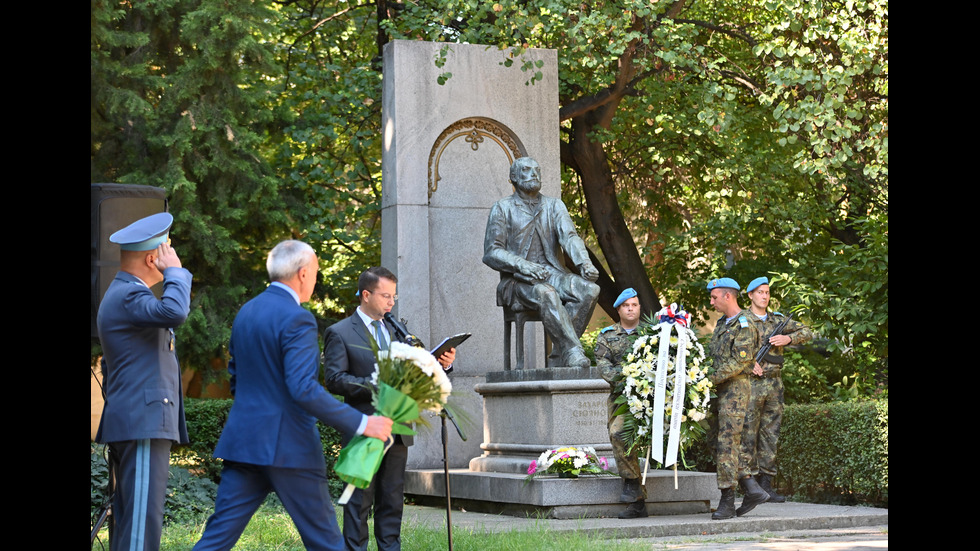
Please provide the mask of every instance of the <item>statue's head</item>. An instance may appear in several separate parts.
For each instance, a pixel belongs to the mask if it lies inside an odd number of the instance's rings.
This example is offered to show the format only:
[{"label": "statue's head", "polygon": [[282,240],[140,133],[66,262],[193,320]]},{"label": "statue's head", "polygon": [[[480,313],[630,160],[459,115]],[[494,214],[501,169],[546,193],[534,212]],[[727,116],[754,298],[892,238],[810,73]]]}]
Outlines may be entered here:
[{"label": "statue's head", "polygon": [[541,172],[540,167],[536,161],[530,157],[520,157],[513,162],[510,171],[510,182],[518,189],[525,192],[536,192],[540,190],[541,186]]}]

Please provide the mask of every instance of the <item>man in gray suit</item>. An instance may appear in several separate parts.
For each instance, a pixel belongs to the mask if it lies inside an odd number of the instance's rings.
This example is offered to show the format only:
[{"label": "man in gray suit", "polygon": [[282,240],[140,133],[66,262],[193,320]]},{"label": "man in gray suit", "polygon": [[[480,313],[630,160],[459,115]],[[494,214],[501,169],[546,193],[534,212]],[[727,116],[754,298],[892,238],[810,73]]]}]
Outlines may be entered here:
[{"label": "man in gray suit", "polygon": [[[103,355],[103,374],[106,400],[96,438],[97,442],[108,443],[114,479],[114,492],[112,509],[111,544],[113,551],[158,549],[160,544],[171,444],[188,442],[184,413],[180,372],[175,349],[174,329],[188,317],[192,276],[167,241],[173,218],[169,213],[159,213],[137,221],[111,235],[109,240],[120,245],[120,270],[109,286],[99,306],[97,324]],[[149,288],[163,281],[162,297],[158,300]]]},{"label": "man in gray suit", "polygon": [[[538,312],[546,331],[555,343],[549,365],[586,368],[591,365],[579,341],[593,311],[599,294],[599,286],[595,284],[599,274],[590,260],[584,242],[578,235],[562,200],[540,194],[541,172],[538,163],[531,157],[522,157],[515,160],[510,169],[510,180],[515,188],[515,193],[494,203],[489,214],[485,235],[483,263],[501,273],[497,290],[497,305],[512,309],[528,309]],[[573,274],[564,266],[563,253],[568,255],[578,272]]]},{"label": "man in gray suit", "polygon": [[[388,269],[379,266],[370,268],[360,275],[358,283],[359,305],[354,314],[330,326],[325,332],[323,357],[325,382],[328,390],[345,398],[345,403],[366,414],[373,413],[371,383],[375,361],[371,345],[373,339],[382,350],[386,348],[394,336],[384,320],[384,315],[391,311],[397,298],[397,277]],[[379,469],[368,488],[355,490],[344,508],[343,534],[346,550],[366,550],[368,541],[368,517],[373,507],[375,537],[379,551],[396,551],[401,549],[400,528],[403,510],[404,474],[407,462],[408,448],[413,442],[413,436],[395,434],[395,442],[383,456]],[[454,348],[437,359],[444,369],[448,369],[456,357]],[[344,439],[344,446],[350,440],[349,436]]]}]

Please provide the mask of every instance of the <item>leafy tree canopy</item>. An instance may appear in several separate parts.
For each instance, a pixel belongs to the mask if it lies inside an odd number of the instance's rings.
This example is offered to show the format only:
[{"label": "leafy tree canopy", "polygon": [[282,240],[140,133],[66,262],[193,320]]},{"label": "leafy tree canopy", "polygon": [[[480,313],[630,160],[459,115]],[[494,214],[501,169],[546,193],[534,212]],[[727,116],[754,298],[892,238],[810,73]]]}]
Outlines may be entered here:
[{"label": "leafy tree canopy", "polygon": [[514,1],[436,0],[356,2],[292,0],[264,3],[245,0],[149,0],[139,3],[92,1],[92,182],[142,182],[167,188],[179,229],[174,243],[195,275],[193,317],[183,328],[182,360],[198,366],[223,353],[232,317],[242,303],[265,284],[264,253],[279,239],[296,236],[319,246],[324,276],[311,307],[325,324],[353,305],[357,273],[379,260],[381,50],[393,38],[444,42],[442,65],[457,41],[497,46],[501,63],[526,73],[528,86],[537,85],[542,67],[524,59],[528,47],[558,50],[563,196],[602,269],[600,305],[615,319],[611,302],[623,287],[634,286],[648,312],[667,302],[680,302],[691,311],[708,311],[705,280],[727,274],[743,283],[767,274],[780,310],[796,310],[868,380],[887,372],[888,84],[887,2],[883,0],[720,0]]}]

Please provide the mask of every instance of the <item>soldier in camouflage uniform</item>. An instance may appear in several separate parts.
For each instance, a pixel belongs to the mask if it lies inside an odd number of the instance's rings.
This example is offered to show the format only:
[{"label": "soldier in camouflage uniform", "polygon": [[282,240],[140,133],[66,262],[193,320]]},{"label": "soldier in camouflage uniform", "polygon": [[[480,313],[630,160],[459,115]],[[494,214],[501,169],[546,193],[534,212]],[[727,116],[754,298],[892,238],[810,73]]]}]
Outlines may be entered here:
[{"label": "soldier in camouflage uniform", "polygon": [[[715,443],[715,457],[717,468],[717,484],[722,493],[719,505],[712,515],[713,520],[725,519],[743,515],[759,504],[768,500],[769,496],[752,477],[747,457],[742,454],[741,442],[751,390],[750,374],[755,365],[754,356],[759,347],[759,327],[750,311],[741,309],[737,302],[738,284],[732,278],[710,280],[706,288],[710,290],[711,305],[724,316],[717,323],[709,345],[713,360],[713,368],[709,377],[716,390],[717,424]],[[736,484],[742,487],[745,494],[741,506],[736,510],[734,504]]]},{"label": "soldier in camouflage uniform", "polygon": [[619,500],[631,503],[626,510],[620,514],[618,518],[639,518],[648,516],[645,505],[646,495],[645,486],[640,484],[640,467],[636,449],[627,454],[628,443],[623,439],[624,417],[614,415],[618,405],[614,403],[619,395],[615,388],[622,369],[622,361],[624,356],[631,348],[636,338],[640,315],[640,308],[635,289],[629,288],[621,293],[614,303],[620,315],[620,322],[602,329],[597,338],[595,349],[596,364],[601,376],[610,384],[612,391],[607,401],[608,413],[608,431],[619,474],[624,480],[623,491]]},{"label": "soldier in camouflage uniform", "polygon": [[[784,402],[784,391],[781,376],[784,346],[809,342],[813,337],[812,331],[804,325],[791,319],[784,329],[769,340],[773,347],[750,377],[751,393],[742,440],[743,457],[749,461],[750,469],[760,485],[770,496],[770,502],[785,503],[785,497],[772,490],[772,480],[777,472],[775,460]],[[768,312],[770,290],[767,277],[761,277],[752,281],[747,288],[748,296],[751,302],[750,310],[758,319],[761,338],[771,334],[777,325],[785,320],[785,316],[777,312]]]}]

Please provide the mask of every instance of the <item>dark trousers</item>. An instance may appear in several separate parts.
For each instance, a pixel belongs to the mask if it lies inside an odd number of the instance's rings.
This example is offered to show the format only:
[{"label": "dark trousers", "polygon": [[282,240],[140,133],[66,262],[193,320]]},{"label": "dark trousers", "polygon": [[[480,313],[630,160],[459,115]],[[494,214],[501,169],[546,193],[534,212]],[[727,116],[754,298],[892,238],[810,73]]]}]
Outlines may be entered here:
[{"label": "dark trousers", "polygon": [[112,524],[110,534],[110,545],[113,551],[131,551],[158,550],[160,546],[168,477],[170,452],[172,441],[167,439],[145,439],[109,443],[110,453],[114,475],[114,495],[112,503]]},{"label": "dark trousers", "polygon": [[344,508],[344,522],[343,531],[345,547],[348,551],[362,551],[367,549],[368,539],[368,517],[373,505],[375,537],[379,551],[396,551],[401,549],[400,532],[404,500],[404,475],[407,461],[408,447],[401,442],[401,438],[397,437],[395,442],[384,455],[378,471],[368,488],[355,490]]},{"label": "dark trousers", "polygon": [[253,515],[269,493],[275,491],[294,523],[306,549],[338,551],[343,549],[342,538],[330,496],[325,467],[321,469],[292,469],[253,465],[225,460],[215,504],[215,512],[209,517],[202,537],[194,547],[194,551],[231,549],[238,540]]}]

